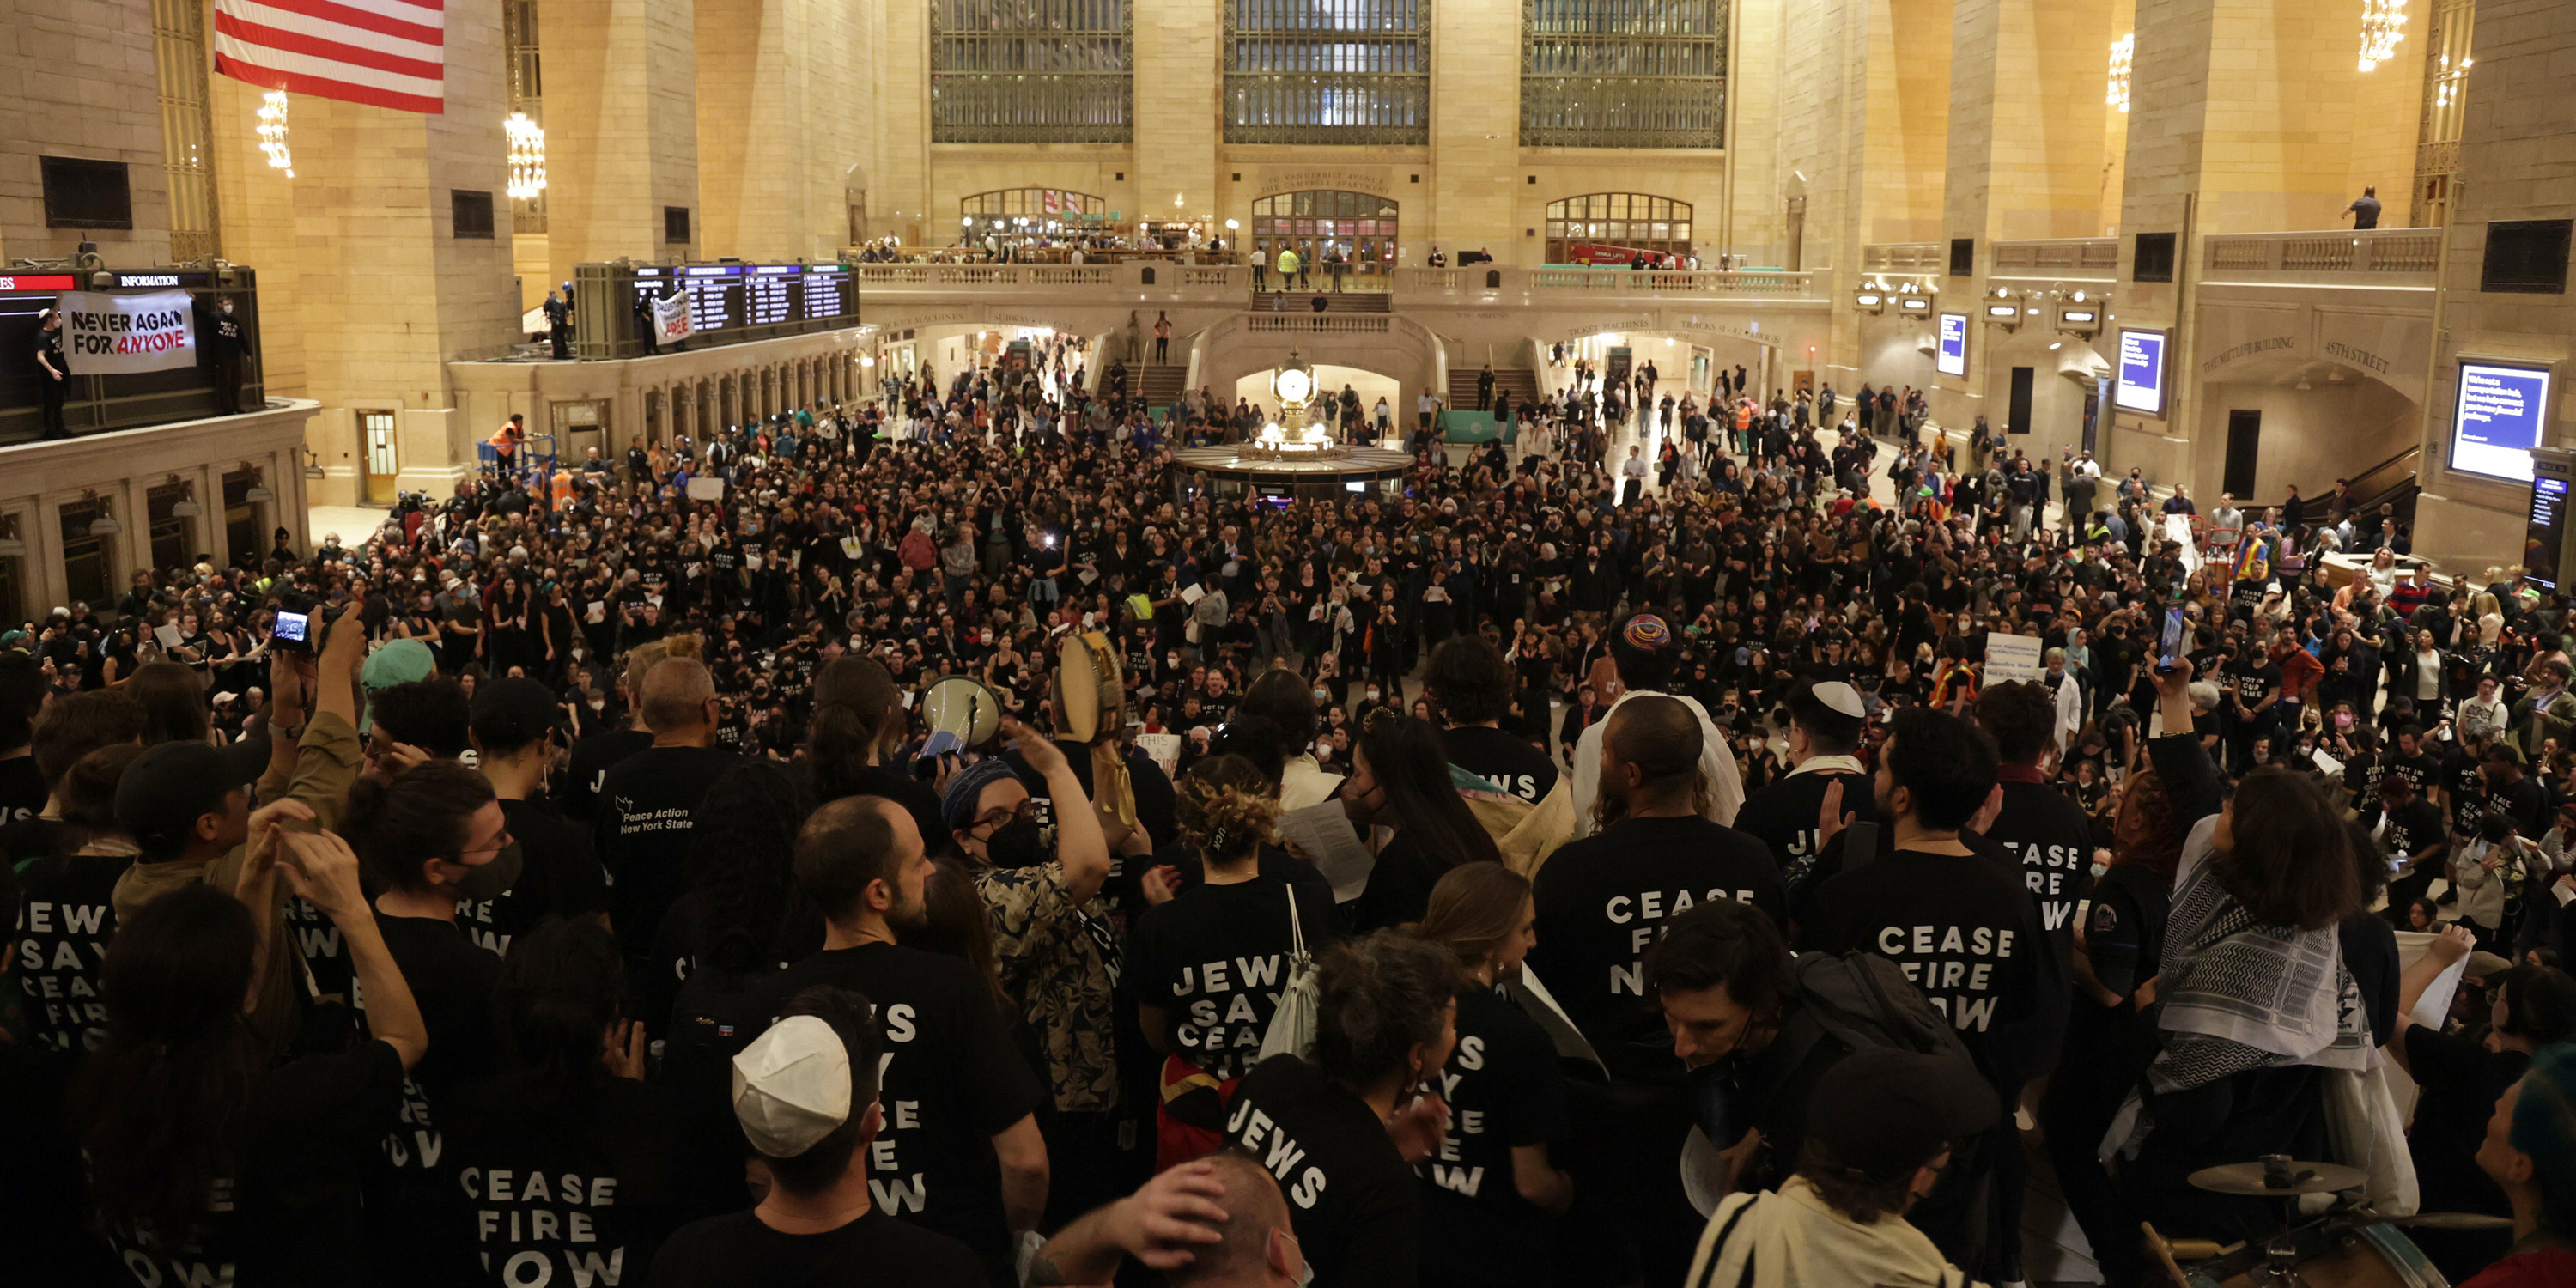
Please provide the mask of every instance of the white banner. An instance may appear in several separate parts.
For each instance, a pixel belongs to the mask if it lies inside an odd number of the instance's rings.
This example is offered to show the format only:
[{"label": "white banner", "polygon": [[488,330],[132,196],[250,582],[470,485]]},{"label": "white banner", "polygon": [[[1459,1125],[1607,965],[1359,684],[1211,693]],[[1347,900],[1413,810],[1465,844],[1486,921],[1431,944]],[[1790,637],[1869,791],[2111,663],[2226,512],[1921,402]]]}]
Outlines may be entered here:
[{"label": "white banner", "polygon": [[658,298],[652,303],[656,343],[672,343],[686,339],[694,332],[689,293],[684,290],[669,297]]},{"label": "white banner", "polygon": [[2042,640],[2038,637],[1989,633],[1986,638],[1985,665],[1982,681],[1986,686],[2005,681],[2036,681],[2042,674]]},{"label": "white banner", "polygon": [[62,342],[71,375],[115,375],[195,366],[197,358],[192,299],[185,290],[135,295],[115,295],[93,292],[65,292],[56,299],[63,316]]}]

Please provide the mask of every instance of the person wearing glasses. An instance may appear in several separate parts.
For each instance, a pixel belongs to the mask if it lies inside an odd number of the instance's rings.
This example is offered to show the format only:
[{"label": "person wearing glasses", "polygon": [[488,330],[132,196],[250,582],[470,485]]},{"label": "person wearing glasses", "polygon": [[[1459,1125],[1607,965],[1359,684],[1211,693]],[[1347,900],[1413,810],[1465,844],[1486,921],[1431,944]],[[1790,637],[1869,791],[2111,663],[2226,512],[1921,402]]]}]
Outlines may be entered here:
[{"label": "person wearing glasses", "polygon": [[410,1266],[427,1283],[440,1274],[471,1276],[467,1242],[457,1236],[466,1218],[455,1176],[438,1165],[446,1150],[436,1127],[438,1106],[465,1083],[498,1070],[498,1042],[492,1021],[493,996],[501,975],[500,956],[477,944],[459,923],[459,905],[494,901],[517,880],[521,863],[491,781],[458,762],[440,759],[411,764],[387,780],[363,775],[352,790],[342,828],[371,890],[377,930],[416,1000],[431,1045],[405,1088],[405,1111],[362,1178],[370,1248],[379,1266]]}]

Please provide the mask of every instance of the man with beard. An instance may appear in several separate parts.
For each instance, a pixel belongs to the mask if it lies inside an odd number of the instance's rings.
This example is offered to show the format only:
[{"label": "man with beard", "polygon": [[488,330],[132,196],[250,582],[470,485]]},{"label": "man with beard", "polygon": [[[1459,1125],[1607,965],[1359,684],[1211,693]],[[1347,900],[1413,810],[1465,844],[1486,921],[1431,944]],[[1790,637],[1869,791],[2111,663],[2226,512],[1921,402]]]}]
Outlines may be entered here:
[{"label": "man with beard", "polygon": [[1049,1183],[1048,1157],[1033,1113],[1045,1092],[1012,1043],[989,984],[966,959],[897,946],[897,936],[927,931],[926,883],[931,869],[919,831],[906,809],[884,798],[860,796],[830,802],[811,814],[795,842],[794,877],[799,890],[825,918],[825,948],[746,993],[729,1029],[737,1049],[768,1029],[792,998],[817,985],[859,991],[874,1002],[886,1041],[879,1100],[888,1110],[869,1159],[873,1193],[887,1213],[958,1239],[981,1255],[996,1284],[1012,1282],[1012,1255],[1020,1235],[1037,1229]]},{"label": "man with beard", "polygon": [[1613,1078],[1612,1094],[1590,1105],[1575,1134],[1598,1148],[1577,1175],[1578,1206],[1567,1241],[1623,1246],[1631,1236],[1641,1242],[1647,1282],[1667,1282],[1687,1265],[1694,1222],[1672,1163],[1692,1122],[1689,1090],[1657,1003],[1644,987],[1642,962],[1668,919],[1710,900],[1730,900],[1761,909],[1776,925],[1785,918],[1779,880],[1770,854],[1760,840],[1702,817],[1701,718],[1679,698],[1650,694],[1629,698],[1610,715],[1602,741],[1597,833],[1559,848],[1536,878],[1537,942],[1528,963],[1599,1053]]}]

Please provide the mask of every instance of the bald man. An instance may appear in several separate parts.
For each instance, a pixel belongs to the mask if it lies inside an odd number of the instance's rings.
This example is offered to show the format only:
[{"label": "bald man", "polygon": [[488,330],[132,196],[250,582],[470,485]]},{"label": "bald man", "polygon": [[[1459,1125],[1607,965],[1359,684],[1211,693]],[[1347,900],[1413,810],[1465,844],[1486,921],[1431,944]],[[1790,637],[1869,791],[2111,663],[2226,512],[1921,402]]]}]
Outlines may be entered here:
[{"label": "bald man", "polygon": [[1295,1288],[1305,1276],[1305,1262],[1292,1231],[1290,1213],[1271,1173],[1255,1159],[1231,1150],[1164,1171],[1132,1195],[1080,1217],[1048,1242],[1031,1264],[1031,1285],[1109,1285],[1124,1257],[1132,1255],[1149,1268],[1161,1270],[1173,1288]]},{"label": "bald man", "polygon": [[641,685],[637,703],[651,744],[609,768],[599,787],[593,811],[594,847],[611,881],[612,922],[625,948],[641,1015],[659,1038],[676,982],[647,967],[664,913],[686,889],[687,856],[696,814],[709,788],[738,758],[712,746],[718,716],[711,672],[695,658],[670,657],[653,666]]}]

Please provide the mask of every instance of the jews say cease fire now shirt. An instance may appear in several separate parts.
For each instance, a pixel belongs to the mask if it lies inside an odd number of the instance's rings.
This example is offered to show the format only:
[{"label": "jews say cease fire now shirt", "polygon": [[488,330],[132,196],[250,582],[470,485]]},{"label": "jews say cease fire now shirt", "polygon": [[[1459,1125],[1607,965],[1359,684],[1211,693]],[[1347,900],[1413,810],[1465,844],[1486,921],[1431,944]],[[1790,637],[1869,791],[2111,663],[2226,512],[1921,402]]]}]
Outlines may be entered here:
[{"label": "jews say cease fire now shirt", "polygon": [[1238,883],[1197,885],[1139,916],[1131,933],[1126,970],[1140,1005],[1162,1009],[1171,1052],[1222,1082],[1239,1077],[1255,1063],[1283,992],[1294,942],[1288,901],[1293,888],[1309,951],[1318,954],[1332,942],[1333,911],[1328,887],[1320,894],[1277,877],[1258,877]]}]

